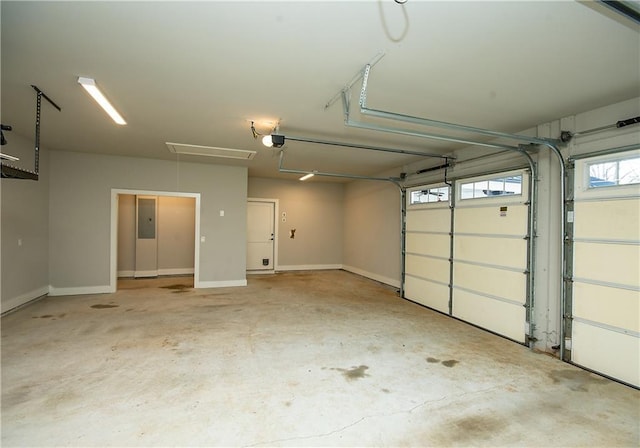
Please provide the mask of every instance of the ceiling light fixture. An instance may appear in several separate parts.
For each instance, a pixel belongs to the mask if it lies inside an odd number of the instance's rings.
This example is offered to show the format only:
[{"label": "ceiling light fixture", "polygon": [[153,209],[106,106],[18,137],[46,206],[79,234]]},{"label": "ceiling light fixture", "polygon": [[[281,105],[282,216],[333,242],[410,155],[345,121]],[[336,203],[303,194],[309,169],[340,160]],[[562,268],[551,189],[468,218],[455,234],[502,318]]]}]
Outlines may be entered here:
[{"label": "ceiling light fixture", "polygon": [[271,130],[270,134],[262,134],[257,131],[254,124],[254,121],[251,121],[251,130],[254,140],[261,136],[263,137],[262,140],[263,145],[270,148],[272,147],[279,148],[283,146],[286,138],[282,135],[278,135],[277,133],[279,129],[279,123]]},{"label": "ceiling light fixture", "polygon": [[82,77],[78,77],[78,82],[93,98],[105,111],[113,120],[116,123],[120,125],[126,125],[126,123],[122,116],[121,116],[106,98],[98,88],[94,79],[90,78]]},{"label": "ceiling light fixture", "polygon": [[303,176],[298,180],[303,181],[304,181],[309,179],[315,175],[315,173],[311,172],[313,173],[309,173]]},{"label": "ceiling light fixture", "polygon": [[263,137],[262,142],[264,146],[268,147],[272,147],[279,148],[283,146],[285,142],[285,136],[283,135],[271,134],[272,135],[267,135]]}]

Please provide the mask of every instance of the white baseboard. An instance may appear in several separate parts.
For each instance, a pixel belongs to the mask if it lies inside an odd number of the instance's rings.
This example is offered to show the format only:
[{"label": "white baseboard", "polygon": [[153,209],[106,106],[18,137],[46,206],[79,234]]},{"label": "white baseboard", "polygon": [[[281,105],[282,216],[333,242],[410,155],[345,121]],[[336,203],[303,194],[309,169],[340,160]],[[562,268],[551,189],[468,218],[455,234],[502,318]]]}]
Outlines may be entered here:
[{"label": "white baseboard", "polygon": [[134,271],[134,277],[137,278],[153,277],[157,277],[160,271],[156,270],[148,270],[146,271]]},{"label": "white baseboard", "polygon": [[168,269],[159,269],[158,271],[158,275],[160,276],[183,275],[193,275],[194,273],[194,268],[170,268]]},{"label": "white baseboard", "polygon": [[199,281],[195,286],[196,289],[201,288],[211,288],[232,287],[236,287],[247,286],[247,279],[241,280],[219,281]]},{"label": "white baseboard", "polygon": [[400,289],[400,281],[398,280],[383,276],[373,273],[357,268],[350,266],[343,265],[342,268],[343,270],[357,274],[377,281]]},{"label": "white baseboard", "polygon": [[59,288],[51,286],[49,288],[49,295],[52,296],[77,295],[103,294],[108,293],[112,293],[116,291],[108,285],[102,286],[73,287]]},{"label": "white baseboard", "polygon": [[49,286],[45,286],[35,290],[22,294],[2,302],[1,305],[1,313],[3,314],[13,309],[21,306],[29,302],[33,301],[49,294]]},{"label": "white baseboard", "polygon": [[[149,276],[149,277],[156,276],[161,276],[184,275],[194,275],[194,268],[171,268],[167,269],[160,269],[156,271],[142,271],[143,276],[139,270],[137,275],[142,277]],[[131,278],[136,276],[136,271],[132,270],[125,270],[119,271],[117,273],[118,278]],[[151,274],[149,275],[143,275],[145,274]]]},{"label": "white baseboard", "polygon": [[342,265],[338,264],[329,264],[325,265],[281,265],[276,267],[276,271],[295,271],[316,270],[337,270],[342,269]]}]

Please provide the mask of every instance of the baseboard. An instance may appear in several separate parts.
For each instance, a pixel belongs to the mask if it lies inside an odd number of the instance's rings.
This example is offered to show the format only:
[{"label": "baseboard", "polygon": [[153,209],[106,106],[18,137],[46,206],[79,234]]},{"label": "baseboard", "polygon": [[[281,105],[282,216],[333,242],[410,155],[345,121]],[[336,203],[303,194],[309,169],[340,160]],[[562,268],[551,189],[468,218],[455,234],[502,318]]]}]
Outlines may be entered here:
[{"label": "baseboard", "polygon": [[338,264],[330,264],[324,265],[281,265],[276,267],[276,271],[295,271],[316,270],[337,270],[342,269],[342,265]]},{"label": "baseboard", "polygon": [[133,277],[137,278],[156,277],[160,274],[158,270],[148,270],[146,271],[134,271]]},{"label": "baseboard", "polygon": [[161,276],[184,275],[193,275],[194,273],[194,268],[170,268],[168,269],[159,269],[158,271],[158,275]]},{"label": "baseboard", "polygon": [[357,268],[350,266],[343,265],[342,268],[343,270],[357,274],[397,288],[400,288],[400,281],[398,280],[383,276],[373,273]]},{"label": "baseboard", "polygon": [[[170,268],[168,269],[160,269],[156,271],[142,271],[142,274],[147,273],[151,275],[141,275],[150,277],[159,276],[188,275],[194,275],[194,268]],[[118,278],[132,278],[136,275],[136,271],[132,270],[125,270],[119,271],[117,273]],[[141,272],[139,271],[137,276],[141,276],[140,274]]]},{"label": "baseboard", "polygon": [[3,314],[28,303],[36,300],[41,298],[49,293],[49,286],[45,286],[35,290],[22,294],[5,301],[1,302],[1,313]]},{"label": "baseboard", "polygon": [[102,294],[115,292],[108,284],[103,286],[72,287],[63,288],[59,288],[51,286],[49,288],[49,295],[52,296],[79,295]]},{"label": "baseboard", "polygon": [[241,280],[219,281],[199,281],[195,286],[195,288],[211,288],[232,287],[236,287],[247,286],[247,279]]}]

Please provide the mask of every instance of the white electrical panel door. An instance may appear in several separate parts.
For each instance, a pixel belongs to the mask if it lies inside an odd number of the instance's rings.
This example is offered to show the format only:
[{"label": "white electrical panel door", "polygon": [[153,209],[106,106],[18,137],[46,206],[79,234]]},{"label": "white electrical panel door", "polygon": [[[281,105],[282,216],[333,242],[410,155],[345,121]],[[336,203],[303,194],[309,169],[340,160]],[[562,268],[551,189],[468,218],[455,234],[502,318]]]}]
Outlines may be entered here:
[{"label": "white electrical panel door", "polygon": [[451,225],[451,213],[447,186],[427,186],[408,190],[407,201],[405,255],[404,297],[411,300],[444,313],[449,313],[449,300],[450,257],[451,241],[450,237]]},{"label": "white electrical panel door", "polygon": [[269,271],[274,269],[274,243],[275,235],[274,231],[275,223],[275,202],[249,201],[247,205],[247,271]]},{"label": "white electrical panel door", "polygon": [[634,151],[623,154],[578,160],[575,166],[575,190],[573,221],[573,255],[571,261],[573,266],[571,304],[571,361],[576,364],[636,386],[640,388],[640,152]]},{"label": "white electrical panel door", "polygon": [[528,189],[529,181],[527,173],[519,171],[456,181],[456,203],[454,209],[452,291],[452,312],[453,316],[521,343],[526,341],[527,324],[526,319],[528,239],[529,218]]}]

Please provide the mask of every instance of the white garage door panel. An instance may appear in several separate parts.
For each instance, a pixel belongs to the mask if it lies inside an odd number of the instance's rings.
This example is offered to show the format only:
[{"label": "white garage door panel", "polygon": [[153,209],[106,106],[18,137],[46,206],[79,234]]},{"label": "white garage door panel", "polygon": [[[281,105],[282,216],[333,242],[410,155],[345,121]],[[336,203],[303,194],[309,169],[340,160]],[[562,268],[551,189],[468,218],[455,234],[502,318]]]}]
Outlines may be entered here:
[{"label": "white garage door panel", "polygon": [[453,315],[459,318],[502,335],[519,342],[523,343],[525,334],[524,325],[526,320],[525,309],[523,306],[500,301],[463,291],[454,288],[453,301]]},{"label": "white garage door panel", "polygon": [[625,240],[638,240],[640,235],[640,229],[638,226],[638,218],[640,215],[640,201],[634,200],[614,200],[610,201],[586,202],[577,202],[575,205],[575,220],[574,233],[581,238],[602,239],[611,239],[614,233],[616,239]]},{"label": "white garage door panel", "polygon": [[501,216],[500,205],[490,207],[474,208],[468,208],[460,207],[456,209],[456,217],[454,223],[455,233],[474,233],[525,236],[527,231],[528,206],[513,204],[507,206],[506,216]]},{"label": "white garage door panel", "polygon": [[448,260],[444,260],[418,256],[410,254],[406,256],[406,264],[405,269],[407,274],[411,274],[422,278],[426,278],[448,284],[450,276],[450,265]]},{"label": "white garage door panel", "polygon": [[455,241],[454,256],[456,260],[462,260],[495,265],[500,266],[505,266],[526,269],[526,262],[527,247],[525,239],[500,238],[496,238],[465,236],[455,236]]},{"label": "white garage door panel", "polygon": [[625,285],[640,285],[640,245],[603,244],[582,242],[574,242],[574,277],[578,279],[589,279]]},{"label": "white garage door panel", "polygon": [[635,291],[574,282],[573,317],[602,322],[607,325],[640,333],[640,293]]},{"label": "white garage door panel", "polygon": [[573,320],[572,362],[602,373],[640,387],[640,338],[631,335],[627,335]]},{"label": "white garage door panel", "polygon": [[448,258],[450,251],[450,235],[411,233],[407,233],[406,240],[407,250],[413,253],[437,256]]},{"label": "white garage door panel", "polygon": [[461,263],[454,264],[454,280],[456,285],[468,289],[474,290],[492,296],[500,297],[518,302],[524,304],[525,300],[523,293],[526,287],[526,278],[522,273]]},{"label": "white garage door panel", "polygon": [[450,232],[450,221],[451,213],[449,208],[426,208],[428,209],[411,210],[407,212],[406,223],[406,231],[412,231],[446,232],[446,233]]},{"label": "white garage door panel", "polygon": [[449,310],[449,290],[448,286],[443,285],[426,280],[417,278],[407,275],[405,283],[405,297],[416,302],[447,314]]}]

